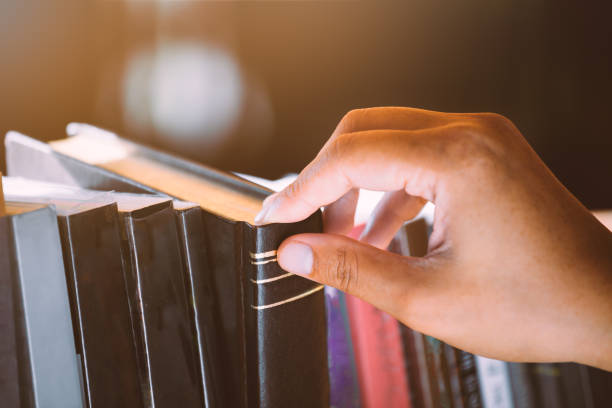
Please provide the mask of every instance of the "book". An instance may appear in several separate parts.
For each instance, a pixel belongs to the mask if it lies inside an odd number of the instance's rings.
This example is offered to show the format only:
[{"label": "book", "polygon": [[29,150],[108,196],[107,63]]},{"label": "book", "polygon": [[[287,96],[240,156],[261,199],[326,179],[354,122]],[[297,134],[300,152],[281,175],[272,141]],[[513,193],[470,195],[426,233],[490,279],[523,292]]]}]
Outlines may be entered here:
[{"label": "book", "polygon": [[463,405],[467,408],[478,408],[483,406],[482,398],[481,395],[475,356],[471,353],[459,349],[453,348],[459,371],[460,383],[461,390],[463,401]]},{"label": "book", "polygon": [[140,372],[141,385],[146,406],[173,407],[196,407],[203,405],[196,344],[193,333],[177,227],[172,201],[163,197],[136,196],[128,201],[125,195],[115,195],[118,208],[127,289]]},{"label": "book", "polygon": [[6,201],[0,221],[0,331],[0,398],[4,406],[53,407],[83,407],[83,398],[79,374],[79,361],[76,353],[63,260],[56,214],[51,206]]},{"label": "book", "polygon": [[[434,407],[445,406],[473,408],[482,407],[479,385],[474,357],[471,353],[465,352],[443,343],[436,339],[422,334],[402,325],[402,334],[407,362],[407,369],[413,405],[419,407]],[[391,251],[407,256],[425,256],[427,252],[429,234],[431,229],[428,219],[432,218],[429,209],[425,208],[416,218],[405,223],[395,236],[389,247]]]},{"label": "book", "polygon": [[[354,348],[362,406],[369,407],[382,407],[386,406],[401,407],[410,407],[410,393],[406,370],[406,365],[399,323],[396,319],[366,302],[354,296],[347,294],[345,296],[351,329],[351,335]],[[348,236],[357,240],[365,227],[364,223],[354,227]]]},{"label": "book", "polygon": [[[299,223],[253,226],[253,220],[269,190],[235,176],[141,146],[104,131],[84,125],[73,124],[68,127],[72,137],[47,144],[10,131],[5,140],[9,174],[99,189],[157,193],[195,203],[201,205],[205,236],[207,264],[213,276],[214,288],[221,331],[222,359],[225,363],[220,390],[226,406],[285,406],[290,405],[327,406],[329,402],[325,309],[323,286],[281,270],[276,261],[276,249],[285,238],[296,233],[322,231],[320,212]],[[25,167],[25,162],[34,163]]]},{"label": "book", "polygon": [[346,304],[345,294],[334,287],[325,287],[328,331],[328,348],[330,391],[330,407],[337,408],[355,408],[361,406],[359,386],[350,326]]},{"label": "book", "polygon": [[366,302],[351,295],[346,295],[346,299],[355,350],[361,397],[364,406],[369,407],[410,407],[409,387],[406,374],[402,342],[399,324],[395,319]]},{"label": "book", "polygon": [[512,392],[512,397],[515,407],[533,408],[537,407],[534,386],[530,365],[525,363],[508,362],[507,365]]},{"label": "book", "polygon": [[120,406],[131,407],[143,406],[133,337],[131,329],[130,314],[124,279],[119,224],[117,214],[117,205],[108,194],[94,192],[87,194],[81,193],[77,190],[28,180],[3,177],[5,195],[9,200],[53,205],[56,209],[60,233],[77,352],[80,358],[85,402],[88,407]]},{"label": "book", "polygon": [[503,361],[488,358],[481,356],[475,356],[478,375],[483,405],[486,408],[513,408],[512,394],[507,367],[507,363]]},{"label": "book", "polygon": [[202,379],[204,403],[206,407],[224,406],[219,394],[219,379],[224,375],[222,370],[224,363],[221,359],[221,346],[218,342],[217,334],[221,327],[215,310],[217,303],[214,292],[214,283],[206,261],[206,249],[204,227],[201,208],[194,204],[173,200],[173,206],[176,218],[184,266],[191,313],[195,338],[197,342],[200,367],[200,375]]}]

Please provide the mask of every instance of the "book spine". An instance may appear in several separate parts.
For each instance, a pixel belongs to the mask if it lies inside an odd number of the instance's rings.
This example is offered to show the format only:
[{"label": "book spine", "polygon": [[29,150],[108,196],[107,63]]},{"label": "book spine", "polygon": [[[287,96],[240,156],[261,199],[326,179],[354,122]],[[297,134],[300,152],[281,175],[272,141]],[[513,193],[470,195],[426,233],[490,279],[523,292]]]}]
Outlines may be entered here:
[{"label": "book spine", "polygon": [[452,408],[452,397],[450,385],[450,380],[444,350],[444,343],[435,338],[430,336],[426,336],[426,342],[429,367],[437,386],[438,399],[438,403],[441,408]]},{"label": "book spine", "polygon": [[533,380],[530,371],[529,364],[523,363],[516,363],[511,362],[507,363],[512,391],[512,396],[515,407],[535,408],[536,406],[535,396],[533,386]]},{"label": "book spine", "polygon": [[480,386],[476,364],[475,356],[468,352],[454,348],[453,347],[459,371],[461,392],[462,393],[463,403],[466,408],[479,408],[483,406],[481,395]]},{"label": "book spine", "polygon": [[129,308],[123,272],[120,244],[120,235],[117,217],[117,206],[113,204],[82,213],[58,217],[73,319],[77,352],[82,356],[84,389],[87,404],[92,407],[105,406],[142,406],[136,354],[131,330]]},{"label": "book spine", "polygon": [[52,208],[48,207],[12,217],[16,259],[23,311],[25,319],[25,338],[28,350],[32,382],[33,406],[81,407],[84,403],[79,376],[79,370],[75,347],[62,254],[56,215]]},{"label": "book spine", "polygon": [[207,212],[203,210],[202,217],[204,228],[204,241],[206,265],[211,272],[211,283],[213,287],[213,295],[218,304],[215,310],[220,329],[215,340],[219,356],[216,358],[223,363],[215,370],[219,377],[218,395],[224,406],[237,407],[247,407],[247,381],[245,319],[243,304],[243,281],[242,277],[243,269],[242,265],[244,232],[242,223],[236,223]]},{"label": "book spine", "polygon": [[461,384],[461,376],[456,354],[454,348],[448,344],[444,344],[444,352],[449,378],[449,385],[452,398],[453,408],[466,408],[465,406]]},{"label": "book spine", "polygon": [[0,385],[0,395],[4,404],[11,407],[29,407],[34,405],[32,389],[32,381],[29,357],[25,327],[25,319],[21,295],[12,227],[9,216],[0,217],[0,334]]},{"label": "book spine", "polygon": [[325,287],[325,294],[327,317],[328,343],[328,360],[330,383],[330,406],[334,408],[351,408],[360,406],[359,388],[350,328],[344,293],[332,287]]},{"label": "book spine", "polygon": [[537,406],[543,408],[565,408],[560,367],[554,363],[536,363],[531,365],[536,387],[537,385],[538,402]]},{"label": "book spine", "polygon": [[329,387],[327,363],[327,340],[325,306],[323,286],[317,283],[296,275],[290,274],[280,268],[276,258],[276,250],[284,239],[296,233],[321,231],[320,212],[301,222],[292,224],[276,224],[260,227],[253,227],[244,223],[243,272],[244,303],[247,352],[247,379],[249,407],[329,407]]},{"label": "book spine", "polygon": [[588,385],[586,388],[590,390],[588,402],[592,405],[586,405],[586,408],[591,408],[608,407],[612,406],[612,372],[592,367],[584,367],[586,370],[585,377],[586,375],[585,381]]},{"label": "book spine", "polygon": [[365,407],[393,406],[410,407],[410,394],[408,381],[406,373],[400,330],[398,322],[390,316],[364,301],[353,296],[347,295],[347,306],[351,324],[353,340],[356,352],[356,358],[362,401]]},{"label": "book spine", "polygon": [[432,396],[432,389],[427,368],[427,362],[423,335],[405,326],[401,326],[403,340],[405,352],[410,393],[411,403],[416,408],[434,408],[434,402]]},{"label": "book spine", "polygon": [[162,209],[149,207],[143,211],[124,214],[123,223],[126,239],[124,247],[129,256],[129,271],[127,278],[130,282],[129,293],[131,303],[132,321],[136,323],[137,343],[145,402],[146,406],[165,407],[194,407],[203,405],[199,385],[197,362],[197,350],[190,326],[189,311],[175,217],[169,201],[167,206]]},{"label": "book spine", "polygon": [[212,272],[207,264],[207,248],[202,217],[202,211],[200,207],[196,207],[183,210],[175,210],[179,235],[185,270],[185,282],[187,286],[194,337],[197,342],[204,403],[206,408],[221,407],[226,406],[221,389],[224,363],[222,359],[219,335],[221,329],[216,311],[218,310],[218,304],[214,291],[214,279]]},{"label": "book spine", "polygon": [[476,363],[480,384],[483,403],[485,408],[513,408],[512,395],[506,362],[487,358],[480,356],[476,356]]},{"label": "book spine", "polygon": [[588,376],[588,368],[583,365],[575,363],[559,363],[558,365],[560,369],[562,385],[564,393],[565,408],[593,408],[592,393]]}]

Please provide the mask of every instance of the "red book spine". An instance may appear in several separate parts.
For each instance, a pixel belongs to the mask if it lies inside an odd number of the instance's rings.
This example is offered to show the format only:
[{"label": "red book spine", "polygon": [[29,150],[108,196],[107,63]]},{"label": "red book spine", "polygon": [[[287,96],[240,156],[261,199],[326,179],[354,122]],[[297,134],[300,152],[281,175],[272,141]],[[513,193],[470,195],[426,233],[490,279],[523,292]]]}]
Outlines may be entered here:
[{"label": "red book spine", "polygon": [[358,298],[347,295],[346,300],[351,328],[351,336],[354,344],[357,370],[363,406],[367,408],[400,407],[410,407],[409,391],[399,324],[394,318]]}]

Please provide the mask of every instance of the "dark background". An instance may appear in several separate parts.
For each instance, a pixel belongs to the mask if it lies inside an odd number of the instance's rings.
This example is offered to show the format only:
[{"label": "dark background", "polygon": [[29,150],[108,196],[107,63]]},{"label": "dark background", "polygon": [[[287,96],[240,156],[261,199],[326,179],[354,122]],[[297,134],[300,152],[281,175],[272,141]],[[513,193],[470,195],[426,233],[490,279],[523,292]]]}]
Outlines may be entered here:
[{"label": "dark background", "polygon": [[[289,2],[118,1],[46,0],[37,2],[3,1],[0,5],[0,133],[15,129],[43,140],[61,139],[68,121],[83,121],[105,127],[147,144],[161,147],[220,168],[272,178],[300,170],[317,152],[344,113],[352,108],[386,105],[397,105],[456,112],[495,111],[510,117],[562,182],[590,208],[612,208],[612,135],[610,131],[612,83],[612,26],[607,2],[572,2],[545,0],[515,1]],[[183,136],[172,127],[180,125],[182,115],[175,114],[179,125],[160,124],[151,103],[158,78],[151,73],[161,65],[173,95],[157,94],[155,103],[171,106],[170,112],[191,112],[189,118],[209,117]],[[189,55],[174,59],[172,51],[187,43],[200,56],[193,65]],[[194,78],[206,78],[205,85],[190,87]],[[182,61],[180,70],[172,71],[173,61]],[[239,81],[239,96],[229,91]],[[234,68],[225,69],[228,59]]]}]

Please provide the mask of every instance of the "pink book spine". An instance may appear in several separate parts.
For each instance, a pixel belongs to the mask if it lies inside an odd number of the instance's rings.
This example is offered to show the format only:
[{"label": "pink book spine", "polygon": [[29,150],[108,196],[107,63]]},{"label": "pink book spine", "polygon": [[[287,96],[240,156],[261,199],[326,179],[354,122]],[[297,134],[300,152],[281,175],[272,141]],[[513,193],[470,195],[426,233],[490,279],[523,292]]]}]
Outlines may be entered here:
[{"label": "pink book spine", "polygon": [[[392,317],[364,301],[350,295],[346,295],[346,301],[351,329],[351,335],[353,342],[362,403],[365,408],[384,408],[391,407],[396,408],[410,407],[410,400],[405,361],[399,323]],[[363,227],[359,226],[354,228],[350,235],[354,238],[358,237]]]}]

